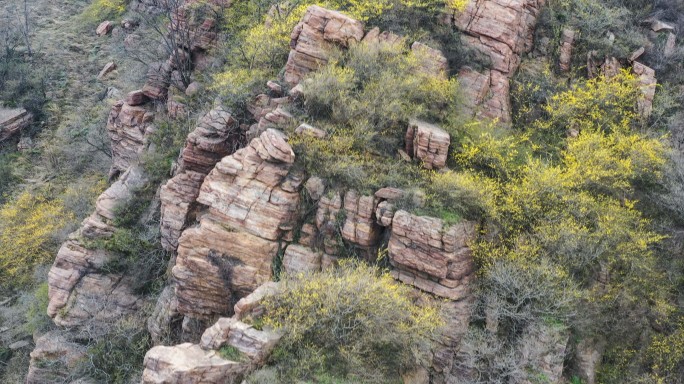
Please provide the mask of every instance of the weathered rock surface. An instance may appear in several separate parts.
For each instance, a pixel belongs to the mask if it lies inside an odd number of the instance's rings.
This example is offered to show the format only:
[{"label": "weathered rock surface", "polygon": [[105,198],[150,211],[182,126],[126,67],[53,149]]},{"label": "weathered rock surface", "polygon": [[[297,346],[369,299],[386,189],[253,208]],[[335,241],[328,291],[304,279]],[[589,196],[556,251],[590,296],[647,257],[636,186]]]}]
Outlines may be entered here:
[{"label": "weathered rock surface", "polygon": [[330,48],[337,46],[345,48],[354,43],[361,41],[364,36],[364,32],[362,23],[338,12],[325,9],[319,6],[310,6],[302,20],[296,27],[291,35],[291,51],[286,65],[284,78],[286,82],[292,85],[296,85],[309,73],[328,62]]},{"label": "weathered rock surface", "polygon": [[0,143],[19,133],[24,128],[28,126],[34,117],[29,112],[24,109],[4,109],[0,107]]},{"label": "weathered rock surface", "polygon": [[151,64],[148,69],[147,80],[142,89],[143,93],[148,97],[156,100],[161,99],[165,99],[168,93],[168,89],[171,81],[171,73],[173,69],[172,65],[169,60],[165,62],[160,62]]},{"label": "weathered rock surface", "polygon": [[458,300],[467,296],[470,282],[474,277],[475,270],[468,242],[474,235],[474,224],[470,222],[463,222],[444,229],[443,221],[435,218],[414,216],[404,211],[398,211],[394,216],[392,222],[392,231],[388,246],[390,262],[396,269],[392,273],[394,277],[403,282],[414,286],[424,291],[453,300]]},{"label": "weathered rock surface", "polygon": [[257,364],[263,364],[274,348],[282,336],[276,332],[264,331],[260,331],[247,324],[233,318],[220,318],[216,323],[205,331],[201,338],[200,345],[204,350],[216,350],[225,345],[229,345],[235,348]]},{"label": "weathered rock surface", "polygon": [[133,106],[128,104],[123,101],[120,101],[113,105],[108,118],[107,125],[108,134],[111,140],[112,156],[112,164],[110,172],[110,179],[118,174],[127,170],[130,166],[138,163],[141,155],[147,146],[147,138],[151,132],[150,127],[154,118],[154,114],[150,107],[141,105]]},{"label": "weathered rock surface", "polygon": [[530,51],[533,46],[533,33],[537,18],[545,0],[474,0],[469,2],[464,11],[454,15],[455,25],[466,34],[463,38],[464,42],[489,57],[492,63],[490,71],[484,71],[478,76],[474,76],[471,72],[467,81],[474,90],[464,90],[467,96],[478,96],[485,88],[487,92],[483,100],[477,103],[469,103],[480,106],[472,110],[475,115],[492,119],[498,119],[504,123],[510,122],[509,78],[514,74],[520,63],[520,54]]},{"label": "weathered rock surface", "polygon": [[293,274],[304,272],[316,272],[321,270],[322,254],[319,252],[314,251],[309,248],[300,245],[292,244],[287,247],[283,258],[283,262],[282,266],[284,271],[288,273]]},{"label": "weathered rock surface", "polygon": [[160,190],[161,206],[161,228],[162,244],[168,251],[174,251],[178,245],[178,238],[190,219],[201,186],[206,176],[220,159],[232,153],[239,144],[239,126],[237,121],[226,111],[221,108],[217,108],[212,110],[200,119],[195,130],[188,135],[176,175],[165,184]]},{"label": "weathered rock surface", "polygon": [[416,120],[410,120],[406,135],[406,152],[410,154],[416,159],[420,161],[426,169],[442,169],[446,164],[450,142],[450,135],[445,131],[439,127],[428,123]]},{"label": "weathered rock surface", "polygon": [[83,222],[82,227],[70,236],[60,249],[48,275],[49,301],[47,312],[58,325],[69,326],[79,325],[85,320],[96,318],[103,321],[137,310],[141,302],[140,298],[131,291],[129,278],[115,274],[109,275],[98,272],[117,256],[107,251],[88,247],[88,242],[109,237],[115,232],[111,221],[116,217],[116,209],[129,201],[135,190],[142,187],[147,181],[140,169],[132,168],[97,199],[95,212]]},{"label": "weathered rock surface", "polygon": [[159,346],[153,348],[145,355],[142,384],[198,384],[221,383],[229,384],[240,383],[248,367],[243,363],[230,361],[222,358],[216,351],[205,351],[198,345],[187,343],[171,347]]},{"label": "weathered rock surface", "polygon": [[99,36],[104,36],[111,32],[114,27],[114,24],[110,21],[103,21],[96,29],[96,34]]},{"label": "weathered rock surface", "polygon": [[381,234],[381,227],[376,223],[375,210],[378,200],[373,196],[363,196],[353,190],[348,192],[343,196],[339,193],[321,198],[316,215],[316,226],[323,238],[323,248],[326,254],[334,255],[339,252],[341,244],[338,244],[338,234],[346,241],[361,248],[371,249],[377,245]]},{"label": "weathered rock surface", "polygon": [[175,286],[171,281],[164,289],[158,298],[153,312],[147,320],[147,328],[152,340],[152,344],[157,345],[164,344],[171,339],[172,334],[180,328],[181,317],[178,311],[178,302],[175,293]]},{"label": "weathered rock surface", "polygon": [[200,318],[216,314],[227,314],[231,312],[233,303],[238,299],[247,295],[271,278],[271,263],[279,248],[278,240],[292,231],[298,212],[302,177],[289,172],[294,160],[294,153],[281,132],[269,129],[244,148],[222,159],[204,181],[197,201],[207,207],[199,218],[199,225],[184,231],[179,242],[177,263],[173,270],[173,274],[177,281],[177,292],[180,313]]},{"label": "weathered rock surface", "polygon": [[39,384],[63,382],[68,378],[70,373],[74,369],[86,355],[86,347],[73,341],[63,332],[58,330],[53,330],[42,335],[35,340],[35,349],[30,353],[31,360],[26,380],[26,384]]},{"label": "weathered rock surface", "polygon": [[260,316],[264,313],[264,309],[262,303],[265,298],[275,295],[279,290],[279,283],[273,282],[265,282],[249,295],[244,297],[237,302],[234,307],[234,318],[238,320],[242,320],[248,317],[255,318]]}]

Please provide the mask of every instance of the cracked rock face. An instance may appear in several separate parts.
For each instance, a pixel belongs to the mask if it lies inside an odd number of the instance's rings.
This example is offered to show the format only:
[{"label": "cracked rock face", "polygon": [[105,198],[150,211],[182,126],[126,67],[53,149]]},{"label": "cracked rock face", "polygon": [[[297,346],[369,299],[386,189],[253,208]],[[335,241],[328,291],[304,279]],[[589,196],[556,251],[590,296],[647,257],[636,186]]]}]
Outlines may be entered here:
[{"label": "cracked rock face", "polygon": [[307,9],[306,14],[291,34],[291,51],[285,69],[285,81],[292,85],[296,85],[309,73],[327,63],[330,49],[336,46],[345,48],[354,43],[361,41],[365,37],[362,23],[338,12],[325,9],[319,6],[312,6]]},{"label": "cracked rock face", "polygon": [[491,58],[491,70],[475,74],[473,69],[464,72],[466,78],[461,82],[468,85],[464,91],[467,97],[475,99],[466,104],[476,116],[492,119],[498,119],[505,124],[511,121],[511,110],[509,96],[509,78],[514,75],[520,63],[520,55],[531,50],[533,46],[533,34],[537,19],[545,0],[473,0],[468,3],[465,10],[454,17],[455,24],[464,34],[463,39],[465,43]]},{"label": "cracked rock face", "polygon": [[68,378],[71,371],[77,367],[80,362],[86,355],[86,347],[71,340],[62,331],[54,330],[44,334],[35,340],[36,346],[30,355],[31,359],[29,369],[26,380],[26,384],[38,384],[62,382]]},{"label": "cracked rock face", "polygon": [[468,241],[474,237],[474,222],[464,222],[445,228],[442,220],[436,218],[415,216],[405,211],[397,211],[392,220],[392,231],[388,246],[390,262],[395,269],[391,273],[397,279],[407,284],[412,285],[424,291],[452,300],[460,300],[468,295],[470,282],[475,278],[475,270]]},{"label": "cracked rock face", "polygon": [[425,169],[440,169],[446,166],[448,151],[450,144],[450,135],[445,131],[439,127],[428,123],[416,120],[410,121],[406,136],[406,152],[410,154],[415,159],[419,160]]},{"label": "cracked rock face", "polygon": [[244,148],[222,159],[204,181],[197,201],[207,207],[200,216],[198,225],[184,231],[179,241],[177,263],[172,272],[176,280],[179,312],[192,317],[202,318],[215,314],[226,314],[231,313],[234,302],[252,292],[263,283],[269,281],[272,273],[271,264],[279,249],[278,240],[290,233],[296,220],[300,201],[299,192],[302,186],[302,177],[289,173],[294,160],[294,153],[281,132],[269,129]]},{"label": "cracked rock face", "polygon": [[182,231],[186,226],[195,206],[195,202],[199,194],[200,188],[206,176],[221,159],[234,151],[237,146],[239,138],[239,124],[225,109],[217,108],[204,115],[199,121],[195,130],[188,135],[176,175],[165,184],[160,190],[161,208],[161,236],[162,245],[166,250],[175,251],[178,245],[178,240]]}]

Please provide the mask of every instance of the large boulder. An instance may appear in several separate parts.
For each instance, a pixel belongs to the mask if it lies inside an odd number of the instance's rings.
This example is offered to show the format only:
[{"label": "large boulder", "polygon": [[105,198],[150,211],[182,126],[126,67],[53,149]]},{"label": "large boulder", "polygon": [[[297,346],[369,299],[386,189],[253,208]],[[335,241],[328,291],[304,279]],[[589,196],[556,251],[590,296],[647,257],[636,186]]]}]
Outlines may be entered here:
[{"label": "large boulder", "polygon": [[35,347],[30,356],[30,363],[26,380],[26,384],[38,384],[64,382],[69,377],[71,372],[75,369],[86,356],[86,347],[72,340],[67,333],[59,330],[53,330],[42,335],[35,340]]},{"label": "large boulder", "polygon": [[285,81],[292,85],[296,85],[309,73],[328,62],[330,51],[333,47],[340,47],[345,48],[354,43],[362,40],[364,36],[363,24],[341,13],[333,11],[315,5],[309,7],[302,20],[295,28],[291,35],[291,51],[285,69]]}]

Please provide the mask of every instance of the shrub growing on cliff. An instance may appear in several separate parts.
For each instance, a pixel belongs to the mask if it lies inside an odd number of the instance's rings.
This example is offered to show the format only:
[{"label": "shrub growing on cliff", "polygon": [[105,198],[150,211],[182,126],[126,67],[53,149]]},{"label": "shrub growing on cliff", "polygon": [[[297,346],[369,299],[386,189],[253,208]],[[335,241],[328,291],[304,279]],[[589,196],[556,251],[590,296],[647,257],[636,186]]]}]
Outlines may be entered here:
[{"label": "shrub growing on cliff", "polygon": [[421,357],[420,350],[443,322],[438,307],[427,300],[418,305],[414,301],[412,291],[375,267],[350,262],[342,264],[339,269],[330,269],[320,273],[310,274],[287,275],[282,280],[283,292],[265,302],[266,314],[265,324],[285,331],[285,335],[273,358],[279,370],[283,380],[309,379],[323,372],[337,377],[352,378],[357,382],[396,382],[401,372],[414,366]]},{"label": "shrub growing on cliff", "polygon": [[67,212],[58,200],[50,200],[43,196],[24,192],[14,199],[10,200],[0,207],[0,288],[6,288],[12,286],[21,286],[29,281],[33,268],[37,265],[49,261],[55,248],[53,235],[66,226],[73,219],[71,214]]}]

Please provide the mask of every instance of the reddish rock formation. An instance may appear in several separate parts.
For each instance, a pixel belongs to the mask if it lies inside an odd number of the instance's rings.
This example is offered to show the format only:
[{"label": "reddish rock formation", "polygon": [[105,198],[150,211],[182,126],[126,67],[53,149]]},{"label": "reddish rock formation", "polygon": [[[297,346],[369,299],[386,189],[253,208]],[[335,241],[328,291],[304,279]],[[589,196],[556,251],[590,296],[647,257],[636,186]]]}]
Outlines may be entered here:
[{"label": "reddish rock formation", "polygon": [[116,209],[131,199],[134,191],[140,188],[146,183],[146,179],[137,168],[132,168],[97,199],[95,212],[83,222],[82,227],[70,236],[60,249],[48,275],[49,299],[47,312],[56,324],[66,326],[78,325],[89,319],[97,319],[103,321],[117,318],[122,315],[137,310],[142,303],[139,297],[132,292],[130,279],[116,274],[103,274],[100,270],[108,263],[114,261],[117,255],[88,245],[89,242],[110,237],[115,229],[111,223],[116,215]]},{"label": "reddish rock formation", "polygon": [[146,137],[151,133],[148,129],[154,118],[154,114],[150,108],[151,107],[138,105],[134,106],[127,104],[123,101],[119,101],[112,108],[109,115],[107,123],[107,128],[108,134],[111,140],[112,156],[112,164],[110,172],[110,178],[120,173],[125,171],[132,165],[137,164],[143,151],[146,149]]},{"label": "reddish rock formation", "polygon": [[467,296],[470,281],[474,278],[474,266],[470,250],[467,243],[474,235],[474,224],[470,222],[465,222],[446,228],[441,219],[414,216],[404,211],[398,211],[394,216],[392,222],[392,232],[388,247],[391,264],[397,269],[391,272],[394,277],[407,284],[412,285],[424,291],[453,300],[459,300]]},{"label": "reddish rock formation", "polygon": [[199,194],[200,188],[206,176],[221,158],[228,155],[234,151],[238,144],[239,138],[239,128],[238,123],[227,111],[217,107],[202,117],[194,131],[189,134],[182,153],[178,169],[175,176],[162,187],[160,192],[161,206],[161,234],[163,247],[172,252],[178,247],[178,239],[192,214],[194,204]]},{"label": "reddish rock formation", "polygon": [[504,123],[510,122],[509,78],[513,75],[519,66],[521,53],[530,51],[533,46],[533,33],[537,18],[541,8],[546,0],[474,0],[469,2],[464,11],[455,15],[455,25],[466,34],[463,38],[465,43],[480,51],[490,58],[492,63],[491,71],[484,71],[478,77],[469,72],[469,77],[466,82],[470,83],[474,90],[464,90],[467,96],[478,96],[485,88],[488,92],[483,100],[476,103],[466,102],[466,106],[474,104],[479,105],[472,112],[478,116],[493,119],[498,119]]},{"label": "reddish rock formation", "polygon": [[204,350],[216,350],[225,345],[229,345],[235,348],[251,360],[261,365],[272,351],[282,336],[274,332],[260,331],[234,318],[220,318],[216,323],[205,331],[201,338],[200,345]]},{"label": "reddish rock formation", "polygon": [[207,177],[203,184],[197,201],[207,207],[205,212],[200,216],[199,225],[183,232],[179,242],[177,263],[173,270],[173,274],[177,281],[177,292],[180,313],[200,318],[215,314],[226,314],[232,311],[230,297],[237,299],[245,296],[271,278],[271,263],[279,248],[277,241],[291,231],[298,214],[299,192],[302,182],[302,177],[289,172],[294,160],[294,154],[282,133],[269,129],[248,146],[221,160]]},{"label": "reddish rock formation", "polygon": [[352,190],[347,192],[343,197],[338,192],[331,197],[324,197],[320,200],[316,216],[316,226],[323,239],[323,249],[328,254],[334,255],[338,253],[342,245],[338,243],[339,235],[346,241],[361,248],[369,250],[377,246],[381,232],[381,227],[376,223],[375,210],[378,200],[373,196],[363,196]]},{"label": "reddish rock formation", "polygon": [[24,128],[28,126],[34,117],[29,112],[24,109],[4,109],[0,108],[0,143],[19,133]]},{"label": "reddish rock formation", "polygon": [[310,6],[302,20],[296,27],[291,35],[291,50],[285,70],[284,80],[291,85],[296,85],[310,72],[327,63],[330,49],[335,46],[346,47],[353,43],[361,41],[364,36],[362,23],[338,12],[325,9],[319,6]]},{"label": "reddish rock formation", "polygon": [[426,169],[439,169],[445,167],[450,143],[450,135],[445,131],[439,127],[428,123],[416,120],[411,120],[406,134],[406,152],[421,162]]}]

